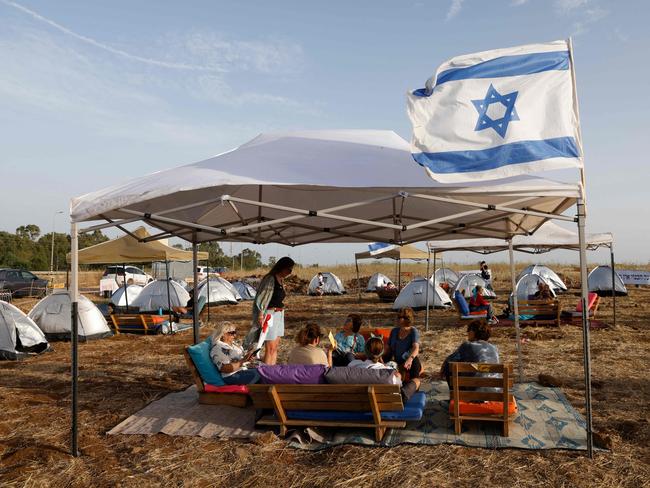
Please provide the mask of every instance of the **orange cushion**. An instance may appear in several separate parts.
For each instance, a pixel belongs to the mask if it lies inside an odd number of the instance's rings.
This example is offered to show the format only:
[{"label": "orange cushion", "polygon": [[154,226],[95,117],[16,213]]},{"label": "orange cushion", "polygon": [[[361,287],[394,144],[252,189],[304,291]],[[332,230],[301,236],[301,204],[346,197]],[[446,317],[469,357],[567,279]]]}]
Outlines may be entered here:
[{"label": "orange cushion", "polygon": [[[591,292],[588,294],[588,298],[587,302],[588,306],[588,310],[591,311],[598,297],[597,293]],[[581,298],[576,306],[576,312],[582,312],[582,301]]]},{"label": "orange cushion", "polygon": [[382,337],[385,344],[388,340],[389,336],[392,329],[390,328],[362,328],[358,331],[364,338],[367,342],[370,339],[371,335]]},{"label": "orange cushion", "polygon": [[[503,402],[498,402],[494,401],[477,403],[471,402],[460,401],[460,406],[459,410],[461,415],[498,415],[503,413]],[[508,414],[515,414],[518,410],[515,398],[508,406]],[[449,412],[453,414],[454,410],[454,400],[452,399],[449,406]]]},{"label": "orange cushion", "polygon": [[166,315],[163,316],[159,315],[151,315],[151,319],[154,325],[155,324],[159,324],[167,321],[169,317]]},{"label": "orange cushion", "polygon": [[472,311],[468,314],[470,315],[485,316],[487,315],[487,312],[484,310],[480,311]]}]

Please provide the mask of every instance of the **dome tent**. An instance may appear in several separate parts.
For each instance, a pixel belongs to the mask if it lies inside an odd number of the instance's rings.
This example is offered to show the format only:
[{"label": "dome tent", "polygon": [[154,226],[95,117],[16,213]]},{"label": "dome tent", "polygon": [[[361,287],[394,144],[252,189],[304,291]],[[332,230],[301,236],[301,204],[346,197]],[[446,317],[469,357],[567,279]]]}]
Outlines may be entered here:
[{"label": "dome tent", "polygon": [[[71,338],[71,299],[68,290],[58,290],[38,302],[29,313],[28,317],[33,320],[49,340],[66,340]],[[103,315],[93,302],[82,295],[79,295],[78,308],[79,321],[78,326],[79,340],[97,339],[111,336],[112,334]]]},{"label": "dome tent", "polygon": [[156,280],[146,285],[132,304],[134,308],[138,308],[141,311],[157,311],[161,309],[168,312],[170,307],[185,307],[190,298],[189,293],[185,290],[181,284],[171,279],[167,280]]},{"label": "dome tent", "polygon": [[[330,272],[322,272],[323,280],[323,294],[328,295],[338,295],[346,293],[346,291],[341,280],[337,276]],[[317,295],[316,289],[319,285],[318,274],[311,279],[308,289],[308,295]]]},{"label": "dome tent", "polygon": [[557,295],[556,294],[550,282],[541,275],[531,273],[523,275],[518,281],[516,285],[516,292],[519,300],[530,300],[539,289],[539,283],[542,283],[548,286],[553,296]]},{"label": "dome tent", "polygon": [[201,281],[198,285],[198,289],[199,297],[204,296],[209,304],[225,304],[230,303],[235,304],[239,302],[242,298],[238,291],[230,282],[223,278],[219,277],[209,277],[209,286],[207,280]]},{"label": "dome tent", "polygon": [[366,288],[366,292],[372,292],[379,288],[385,288],[389,284],[393,283],[387,276],[381,273],[376,273],[371,276],[369,280]]},{"label": "dome tent", "polygon": [[256,293],[256,289],[248,283],[244,281],[233,281],[232,284],[239,294],[242,300],[254,300]]},{"label": "dome tent", "polygon": [[436,269],[435,274],[435,280],[437,284],[446,283],[453,289],[456,284],[460,278],[458,274],[454,271],[449,268],[443,268]]},{"label": "dome tent", "polygon": [[471,273],[461,276],[456,284],[454,288],[454,292],[464,290],[464,294],[465,298],[470,298],[473,289],[477,286],[481,286],[484,290],[483,296],[487,299],[496,298],[496,294],[491,285],[486,282],[480,275]]},{"label": "dome tent", "polygon": [[517,280],[521,279],[525,275],[530,274],[534,274],[542,276],[549,285],[551,289],[555,292],[562,291],[567,291],[567,287],[559,276],[552,270],[546,266],[542,265],[531,265],[527,267],[518,275]]},{"label": "dome tent", "polygon": [[6,359],[13,360],[22,358],[30,354],[37,354],[45,351],[49,349],[49,345],[43,333],[34,322],[15,306],[5,301],[0,301],[0,359]]},{"label": "dome tent", "polygon": [[447,307],[451,304],[451,300],[446,292],[437,284],[434,291],[432,280],[427,280],[423,277],[417,277],[406,285],[400,292],[393,304],[392,309],[397,310],[406,307],[410,307],[414,309],[426,309],[427,295],[426,288],[428,284],[429,290],[428,300],[430,307]]},{"label": "dome tent", "polygon": [[110,303],[111,303],[117,307],[122,307],[131,306],[136,298],[137,298],[143,289],[143,287],[139,285],[128,285],[128,287],[121,286],[113,293],[110,299]]},{"label": "dome tent", "polygon": [[[613,287],[612,284],[612,268],[609,266],[597,266],[588,275],[588,290],[595,292],[600,296],[611,296]],[[628,292],[623,281],[618,273],[614,273],[614,278],[615,286],[614,290],[616,296],[627,296]]]}]

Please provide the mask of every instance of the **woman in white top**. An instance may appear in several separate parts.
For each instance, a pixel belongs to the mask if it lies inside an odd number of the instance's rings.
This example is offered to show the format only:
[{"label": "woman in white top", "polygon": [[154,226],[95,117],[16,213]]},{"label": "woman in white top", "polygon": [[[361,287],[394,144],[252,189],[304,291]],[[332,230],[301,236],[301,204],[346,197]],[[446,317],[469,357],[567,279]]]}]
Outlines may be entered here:
[{"label": "woman in white top", "polygon": [[236,327],[229,322],[223,322],[217,326],[211,337],[212,345],[210,352],[210,356],[220,373],[224,382],[228,385],[242,385],[256,383],[259,381],[259,374],[255,368],[248,368],[245,363],[251,360],[254,351],[249,351],[245,353],[241,347],[235,343],[235,339],[237,332]]}]

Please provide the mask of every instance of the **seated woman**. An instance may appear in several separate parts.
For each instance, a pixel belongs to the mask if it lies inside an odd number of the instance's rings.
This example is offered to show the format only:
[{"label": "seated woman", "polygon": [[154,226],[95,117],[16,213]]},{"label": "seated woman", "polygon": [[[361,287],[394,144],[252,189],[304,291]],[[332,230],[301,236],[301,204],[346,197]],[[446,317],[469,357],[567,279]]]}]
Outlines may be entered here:
[{"label": "seated woman", "polygon": [[365,340],[363,336],[358,333],[362,325],[362,320],[360,314],[349,314],[343,326],[343,330],[337,333],[334,337],[337,343],[337,348],[332,352],[333,366],[346,366],[364,352],[365,346]]},{"label": "seated woman", "polygon": [[491,305],[483,296],[483,288],[478,284],[474,289],[468,303],[469,308],[470,312],[483,311],[487,311],[487,318],[489,322],[493,323],[498,322],[498,319],[494,316]]},{"label": "seated woman", "polygon": [[383,356],[384,362],[394,360],[397,364],[400,372],[404,377],[408,372],[408,377],[412,379],[419,377],[422,370],[422,366],[418,357],[419,351],[419,331],[413,326],[414,322],[414,315],[413,310],[409,307],[401,309],[398,313],[398,326],[392,329],[388,341],[385,352]]},{"label": "seated woman", "polygon": [[319,346],[322,335],[320,327],[314,323],[308,323],[298,334],[296,338],[298,345],[292,349],[289,355],[288,364],[301,364],[305,365],[320,364],[332,367],[332,353],[331,349],[327,349],[327,353]]},{"label": "seated woman", "polygon": [[528,298],[535,300],[546,300],[553,299],[553,296],[550,287],[546,284],[540,281],[538,284],[538,289],[535,294]]},{"label": "seated woman", "polygon": [[499,363],[499,354],[496,346],[488,342],[491,335],[491,329],[489,325],[480,320],[474,320],[467,325],[467,341],[463,342],[455,351],[446,358],[442,365],[440,372],[441,378],[446,380],[451,389],[450,377],[451,375],[451,369],[448,363],[455,362],[489,363],[494,364]]},{"label": "seated woman", "polygon": [[[382,339],[378,337],[371,337],[365,345],[365,351],[368,359],[364,360],[356,359],[350,362],[347,367],[373,369],[394,369],[383,363],[381,358],[384,354],[384,344]],[[392,378],[392,384],[400,385],[400,391],[404,402],[408,401],[414,393],[418,391],[420,386],[420,378],[414,378],[404,383],[402,382],[401,375],[397,370],[394,370],[394,374]]]},{"label": "seated woman", "polygon": [[225,384],[230,385],[243,385],[257,383],[260,378],[256,368],[249,368],[246,364],[252,357],[255,351],[248,351],[246,354],[241,347],[234,342],[237,332],[236,327],[229,322],[223,322],[217,326],[211,337],[212,345],[210,352],[210,357],[222,376]]}]

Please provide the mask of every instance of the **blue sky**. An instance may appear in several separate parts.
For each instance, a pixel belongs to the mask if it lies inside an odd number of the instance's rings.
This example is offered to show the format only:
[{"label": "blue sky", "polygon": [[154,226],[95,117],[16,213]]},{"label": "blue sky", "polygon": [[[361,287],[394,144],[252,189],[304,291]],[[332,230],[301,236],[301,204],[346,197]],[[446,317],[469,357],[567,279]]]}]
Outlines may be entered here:
[{"label": "blue sky", "polygon": [[[0,0],[0,171],[4,188],[0,195],[0,229],[12,231],[21,224],[35,223],[49,233],[55,210],[67,210],[70,197],[160,169],[203,159],[238,145],[267,130],[342,128],[391,129],[410,139],[410,125],[405,110],[405,91],[420,87],[442,61],[456,55],[501,47],[573,37],[585,153],[589,211],[588,230],[614,232],[619,259],[646,264],[650,258],[650,224],[645,216],[648,175],[645,142],[650,108],[647,21],[650,5],[645,1],[567,0],[443,0],[433,1],[223,2],[210,0],[186,2],[132,1],[93,2],[71,1]],[[364,250],[363,245],[318,246],[290,250],[302,262],[351,262],[353,251]],[[288,252],[283,246],[272,245],[259,248],[265,257]],[[549,257],[553,260],[574,261],[574,254],[560,252]],[[65,217],[60,214],[55,220],[58,232],[66,229]],[[458,254],[456,260],[476,260],[475,256]],[[593,260],[606,260],[601,252]]]}]

